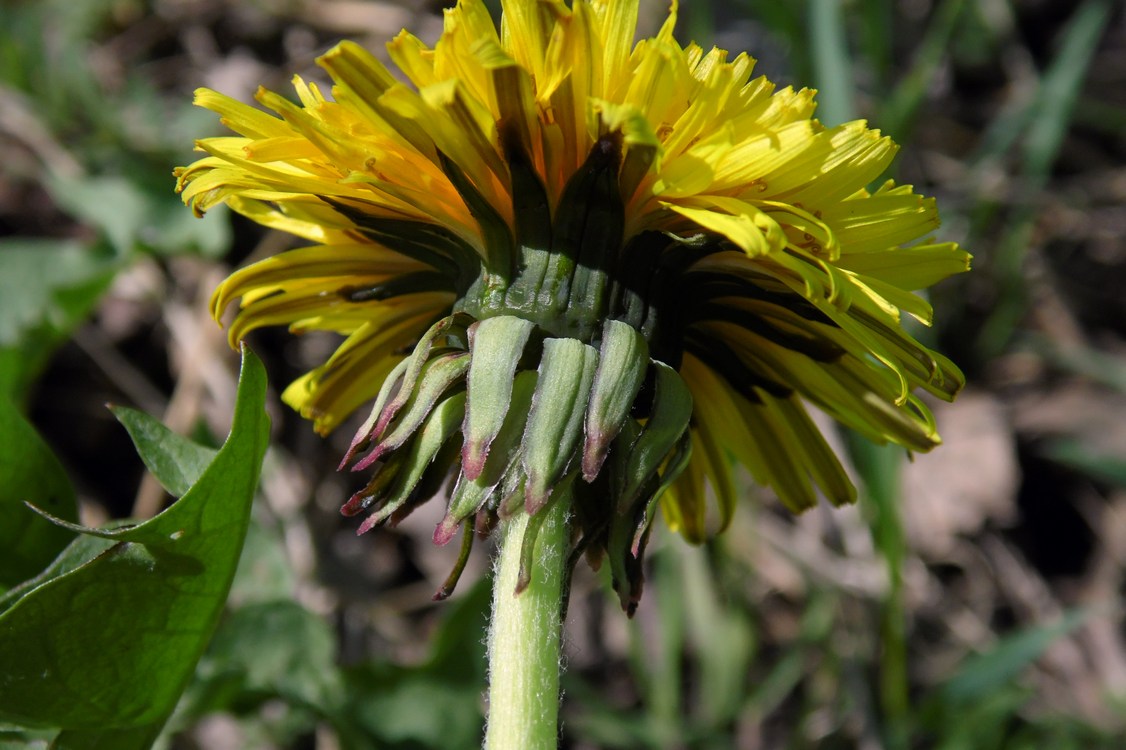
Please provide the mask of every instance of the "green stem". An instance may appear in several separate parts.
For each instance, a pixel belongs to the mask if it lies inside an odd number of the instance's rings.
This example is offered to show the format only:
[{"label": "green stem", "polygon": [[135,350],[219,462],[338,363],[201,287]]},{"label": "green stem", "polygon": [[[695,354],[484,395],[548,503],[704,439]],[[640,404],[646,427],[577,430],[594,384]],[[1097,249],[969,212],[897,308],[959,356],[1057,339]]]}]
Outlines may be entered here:
[{"label": "green stem", "polygon": [[494,581],[493,606],[489,637],[489,714],[485,745],[488,750],[550,750],[557,747],[557,721],[559,702],[560,639],[562,593],[568,535],[570,499],[560,497],[539,512],[545,514],[530,560],[534,561],[530,583],[519,595],[515,594],[521,566],[522,548],[529,518],[525,512],[518,512],[503,525]]},{"label": "green stem", "polygon": [[903,584],[903,568],[908,551],[900,508],[902,497],[900,480],[904,451],[895,445],[877,446],[849,431],[846,437],[852,458],[866,486],[861,501],[867,513],[873,539],[887,566],[890,585],[880,616],[880,625],[882,652],[880,659],[880,693],[887,747],[891,750],[902,750],[910,745],[909,724],[910,705],[907,660],[906,605]]}]

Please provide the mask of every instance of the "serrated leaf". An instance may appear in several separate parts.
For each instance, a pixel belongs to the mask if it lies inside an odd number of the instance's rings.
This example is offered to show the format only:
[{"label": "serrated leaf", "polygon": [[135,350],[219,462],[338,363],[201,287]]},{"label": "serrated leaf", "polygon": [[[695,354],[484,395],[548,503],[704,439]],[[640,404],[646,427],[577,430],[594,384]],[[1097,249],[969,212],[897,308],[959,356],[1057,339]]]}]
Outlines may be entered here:
[{"label": "serrated leaf", "polygon": [[[114,546],[114,541],[95,536],[80,534],[37,576],[24,581],[0,597],[0,614],[7,610],[23,596],[37,587],[84,565]],[[46,519],[36,514],[36,516],[49,523]]]},{"label": "serrated leaf", "polygon": [[199,478],[214,459],[217,452],[174,433],[153,417],[132,408],[112,405],[109,409],[129,433],[147,468],[169,493],[178,497],[183,496]]},{"label": "serrated leaf", "polygon": [[51,523],[28,508],[26,502],[64,520],[77,521],[77,511],[74,491],[61,465],[48,446],[8,399],[0,393],[0,434],[3,444],[0,454],[0,589],[7,589],[40,572],[73,538],[72,532]]},{"label": "serrated leaf", "polygon": [[[261,362],[246,349],[231,434],[201,477],[178,502],[146,523],[108,533],[116,543],[94,559],[27,592],[0,617],[0,719],[35,726],[56,726],[71,730],[139,730],[163,722],[174,707],[216,625],[236,569],[268,436],[268,419],[264,412],[265,376]],[[151,447],[142,440],[140,447],[148,455]]]}]

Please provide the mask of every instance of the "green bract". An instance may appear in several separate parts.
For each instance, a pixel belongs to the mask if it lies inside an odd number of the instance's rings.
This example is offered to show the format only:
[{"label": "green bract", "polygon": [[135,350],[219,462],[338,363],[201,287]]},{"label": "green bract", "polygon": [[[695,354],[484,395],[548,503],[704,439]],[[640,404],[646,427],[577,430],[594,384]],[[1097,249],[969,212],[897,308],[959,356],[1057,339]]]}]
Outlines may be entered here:
[{"label": "green bract", "polygon": [[[673,369],[649,359],[644,340],[627,324],[608,320],[594,346],[572,338],[551,337],[525,320],[504,314],[464,326],[465,317],[454,315],[437,323],[405,362],[397,383],[377,403],[371,417],[354,439],[352,457],[367,449],[354,468],[376,467],[372,480],[343,507],[346,515],[370,512],[360,532],[388,519],[399,519],[432,494],[451,472],[450,454],[462,456],[445,516],[433,535],[438,544],[448,543],[467,520],[486,528],[494,519],[523,511],[535,517],[555,500],[573,492],[574,510],[582,545],[594,559],[610,553],[615,586],[628,609],[635,605],[641,589],[640,566],[628,561],[639,558],[658,497],[683,466],[689,452],[686,433],[693,406],[690,392]],[[538,525],[531,523],[523,546],[531,551]],[[601,470],[607,453],[620,458]],[[520,577],[525,584],[531,572],[526,565]]]}]

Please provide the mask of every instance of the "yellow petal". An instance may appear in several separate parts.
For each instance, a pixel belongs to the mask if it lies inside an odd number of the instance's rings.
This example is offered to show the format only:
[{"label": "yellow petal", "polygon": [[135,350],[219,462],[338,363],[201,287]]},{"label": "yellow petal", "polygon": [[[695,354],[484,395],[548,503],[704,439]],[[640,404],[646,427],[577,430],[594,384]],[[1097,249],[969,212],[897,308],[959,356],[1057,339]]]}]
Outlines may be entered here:
[{"label": "yellow petal", "polygon": [[921,244],[903,248],[889,248],[882,252],[871,252],[860,254],[850,254],[843,256],[839,263],[841,267],[905,290],[914,290],[926,288],[947,277],[970,270],[971,255],[954,243]]},{"label": "yellow petal", "polygon": [[289,126],[282,120],[267,113],[212,90],[200,87],[195,92],[194,104],[218,113],[223,124],[242,135],[253,138],[283,137],[291,133]]},{"label": "yellow petal", "polygon": [[751,204],[734,198],[715,196],[698,196],[680,203],[661,201],[662,205],[690,220],[703,229],[721,234],[745,252],[750,257],[760,256],[779,251],[786,245],[785,236],[778,224],[764,212]]}]

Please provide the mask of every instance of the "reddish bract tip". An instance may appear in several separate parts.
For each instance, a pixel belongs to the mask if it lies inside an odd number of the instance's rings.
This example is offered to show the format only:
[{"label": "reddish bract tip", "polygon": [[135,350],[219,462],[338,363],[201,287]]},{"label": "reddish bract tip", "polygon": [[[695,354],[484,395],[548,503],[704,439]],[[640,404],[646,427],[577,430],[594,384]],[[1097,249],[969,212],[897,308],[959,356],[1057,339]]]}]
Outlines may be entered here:
[{"label": "reddish bract tip", "polygon": [[357,432],[343,458],[339,465],[337,470],[340,471],[359,453],[363,451],[370,443],[373,435],[370,431],[361,427]]},{"label": "reddish bract tip", "polygon": [[351,470],[354,472],[363,470],[368,468],[381,458],[385,454],[385,449],[381,446],[376,446],[370,453],[354,465]]},{"label": "reddish bract tip", "polygon": [[380,519],[379,515],[372,515],[367,518],[360,526],[357,531],[357,536],[362,535],[369,531],[377,525],[381,519]]},{"label": "reddish bract tip", "polygon": [[524,501],[525,511],[529,516],[534,515],[542,509],[549,502],[552,492],[550,487],[545,486],[544,482],[537,477],[529,477],[525,488]]},{"label": "reddish bract tip", "polygon": [[462,450],[462,472],[466,479],[470,480],[474,480],[478,478],[482,472],[488,456],[488,447],[482,442],[479,441],[475,442],[466,442]]},{"label": "reddish bract tip", "polygon": [[582,455],[582,478],[588,483],[593,482],[600,472],[608,452],[608,444],[598,436],[588,438]]},{"label": "reddish bract tip", "polygon": [[459,525],[458,521],[447,517],[437,525],[433,537],[433,543],[439,546],[443,546],[449,543],[457,533]]},{"label": "reddish bract tip", "polygon": [[341,514],[347,517],[354,516],[361,512],[369,506],[373,499],[370,495],[364,495],[363,490],[354,494],[341,508]]}]

